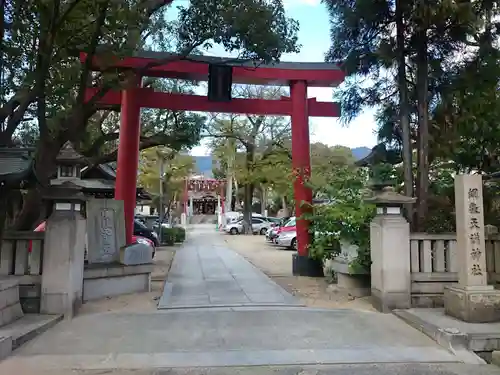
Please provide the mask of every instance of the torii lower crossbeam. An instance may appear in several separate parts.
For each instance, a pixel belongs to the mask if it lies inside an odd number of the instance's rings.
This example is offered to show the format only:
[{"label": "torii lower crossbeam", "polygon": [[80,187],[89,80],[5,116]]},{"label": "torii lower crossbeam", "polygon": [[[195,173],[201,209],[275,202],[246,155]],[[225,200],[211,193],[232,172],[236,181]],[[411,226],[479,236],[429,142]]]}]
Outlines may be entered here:
[{"label": "torii lower crossbeam", "polygon": [[[140,107],[164,109],[179,111],[194,111],[220,113],[229,113],[263,115],[291,116],[293,109],[293,104],[290,97],[284,97],[275,100],[235,98],[228,102],[217,102],[209,101],[206,96],[167,93],[161,92],[156,92],[151,89],[145,88],[136,88],[137,99],[137,103]],[[328,102],[320,102],[313,98],[307,100],[308,117],[338,117],[340,113],[340,107],[338,103]],[[122,102],[122,92],[118,91],[110,91],[104,95],[99,102],[103,108],[110,107],[119,107]],[[99,89],[89,89],[87,92],[87,101],[99,92]]]}]

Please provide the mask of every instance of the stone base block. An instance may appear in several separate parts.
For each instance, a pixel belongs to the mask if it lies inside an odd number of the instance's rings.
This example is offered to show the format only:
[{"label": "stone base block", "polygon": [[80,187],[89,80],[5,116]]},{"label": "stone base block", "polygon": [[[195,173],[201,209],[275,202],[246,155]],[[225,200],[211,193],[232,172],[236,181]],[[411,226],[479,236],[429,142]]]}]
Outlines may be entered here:
[{"label": "stone base block", "polygon": [[292,271],[293,275],[297,276],[320,277],[324,277],[323,262],[315,259],[310,258],[307,256],[302,256],[297,253],[294,253],[292,261]]},{"label": "stone base block", "polygon": [[84,273],[83,301],[87,301],[133,293],[149,292],[151,285],[151,273],[153,269],[153,265],[145,265],[127,266],[115,264],[106,266],[95,266],[87,268]]},{"label": "stone base block", "polygon": [[3,279],[0,279],[0,327],[11,323],[17,320],[23,316],[23,312],[20,304],[19,295],[19,285],[18,280],[11,278],[7,278]]},{"label": "stone base block", "polygon": [[11,353],[13,349],[12,340],[13,339],[9,336],[0,336],[0,361],[8,357]]},{"label": "stone base block", "polygon": [[484,287],[484,289],[472,289],[468,290],[457,287],[445,287],[444,294],[444,299],[445,313],[448,315],[466,322],[473,323],[479,323],[500,322],[500,291],[489,287]]},{"label": "stone base block", "polygon": [[43,314],[62,314],[66,318],[70,319],[74,317],[81,306],[82,302],[81,298],[75,298],[70,296],[66,293],[52,293],[42,292],[40,306],[40,312]]},{"label": "stone base block", "polygon": [[353,275],[342,273],[337,273],[337,286],[339,290],[342,290],[357,298],[362,297],[368,296],[371,294],[370,281],[370,277],[363,275]]},{"label": "stone base block", "polygon": [[410,292],[393,292],[395,291],[387,292],[381,291],[377,289],[372,287],[371,289],[372,301],[374,308],[381,312],[386,313],[390,313],[396,309],[407,309],[411,308],[411,297]]}]

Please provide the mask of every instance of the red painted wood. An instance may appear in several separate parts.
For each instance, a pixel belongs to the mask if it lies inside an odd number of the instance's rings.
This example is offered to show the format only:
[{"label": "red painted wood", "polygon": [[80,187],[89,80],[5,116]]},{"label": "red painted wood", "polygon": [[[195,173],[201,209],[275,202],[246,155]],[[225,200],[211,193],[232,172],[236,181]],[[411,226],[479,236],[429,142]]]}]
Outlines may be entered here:
[{"label": "red painted wood", "polygon": [[117,165],[117,172],[115,190],[115,200],[123,200],[126,232],[126,244],[132,243],[132,239],[134,227],[133,221],[136,203],[136,197],[137,175],[139,156],[140,128],[140,107],[137,100],[140,96],[140,90],[136,88],[132,88],[125,91],[122,97],[122,109],[121,113]]},{"label": "red painted wood", "polygon": [[[259,84],[274,85],[287,85],[293,81],[301,80],[305,81],[309,87],[334,87],[341,83],[345,77],[345,73],[339,69],[323,68],[325,69],[300,69],[300,63],[291,63],[296,64],[297,68],[280,68],[276,66],[263,65],[255,67],[233,66],[233,83]],[[189,60],[178,60],[170,61],[162,65],[156,66],[162,59],[154,58],[137,57],[113,58],[108,57],[102,58],[95,56],[93,62],[93,66],[94,70],[102,70],[112,68],[140,69],[143,76],[156,77],[186,79],[201,81],[206,81],[208,78],[209,63],[205,62]],[[87,55],[86,53],[80,53],[80,61],[85,62]],[[143,71],[146,66],[151,67]]]},{"label": "red painted wood", "polygon": [[308,252],[309,238],[308,230],[309,224],[306,220],[299,219],[307,210],[302,207],[304,202],[312,205],[312,191],[303,183],[310,178],[310,146],[309,133],[308,114],[307,86],[304,81],[292,82],[290,89],[293,108],[291,117],[292,125],[292,167],[296,176],[294,182],[295,212],[296,216],[297,250],[299,255],[303,256],[307,256]]},{"label": "red painted wood", "polygon": [[[177,94],[158,92],[142,87],[138,101],[141,107],[166,109],[182,111],[198,111],[203,112],[226,113],[252,114],[259,115],[276,115],[287,116],[291,115],[293,105],[290,98],[284,97],[279,100],[251,99],[234,99],[227,103],[219,102],[210,102],[206,96]],[[340,104],[332,102],[318,102],[314,97],[308,100],[308,115],[311,117],[340,117]],[[110,91],[98,102],[103,106],[119,106],[121,103],[121,91]],[[100,90],[96,88],[87,89],[86,95],[87,101],[92,97]]]}]

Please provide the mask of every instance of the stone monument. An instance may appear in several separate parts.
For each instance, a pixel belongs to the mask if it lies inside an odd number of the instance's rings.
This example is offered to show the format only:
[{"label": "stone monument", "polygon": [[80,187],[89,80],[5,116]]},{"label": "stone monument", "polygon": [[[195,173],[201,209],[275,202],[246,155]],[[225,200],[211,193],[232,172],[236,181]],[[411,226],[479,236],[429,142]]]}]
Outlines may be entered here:
[{"label": "stone monument", "polygon": [[495,290],[493,286],[487,284],[487,279],[485,249],[485,233],[483,208],[482,175],[468,175],[462,174],[455,177],[455,201],[457,242],[458,286],[444,288],[444,298],[445,312],[449,315],[467,322],[478,323],[500,321],[500,291]]},{"label": "stone monument", "polygon": [[125,245],[126,240],[125,231],[125,222],[123,201],[110,199],[94,199],[88,199],[86,211],[88,224],[87,238],[88,250],[88,264],[101,263],[109,263],[118,262],[120,258],[120,248]]}]

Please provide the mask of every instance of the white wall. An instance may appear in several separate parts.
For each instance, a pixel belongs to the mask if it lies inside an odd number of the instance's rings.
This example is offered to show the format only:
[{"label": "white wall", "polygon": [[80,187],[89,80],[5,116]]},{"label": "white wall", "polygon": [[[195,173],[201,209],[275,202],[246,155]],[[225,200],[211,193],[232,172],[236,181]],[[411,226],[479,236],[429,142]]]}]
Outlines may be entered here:
[{"label": "white wall", "polygon": [[[150,207],[152,207],[148,204],[141,205],[143,204],[139,205],[137,205],[135,209],[135,214],[148,215],[150,215]],[[155,212],[156,214],[156,209]]]}]

